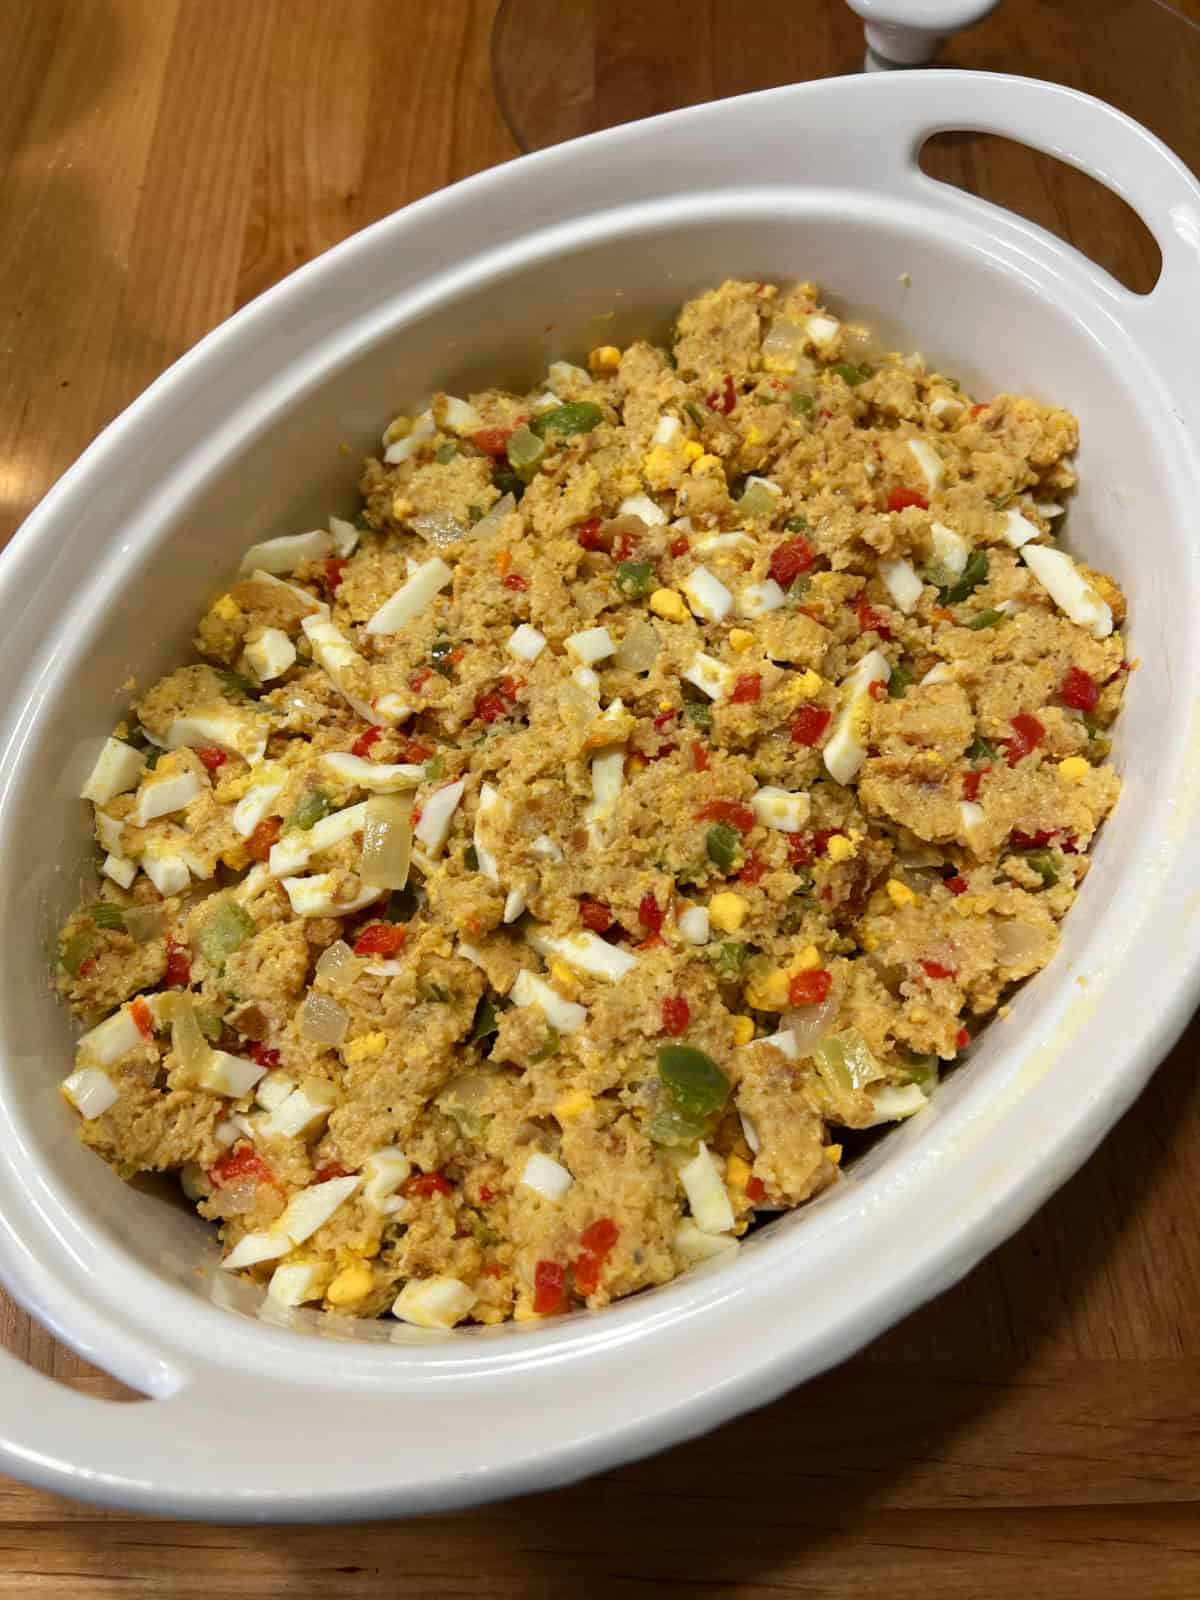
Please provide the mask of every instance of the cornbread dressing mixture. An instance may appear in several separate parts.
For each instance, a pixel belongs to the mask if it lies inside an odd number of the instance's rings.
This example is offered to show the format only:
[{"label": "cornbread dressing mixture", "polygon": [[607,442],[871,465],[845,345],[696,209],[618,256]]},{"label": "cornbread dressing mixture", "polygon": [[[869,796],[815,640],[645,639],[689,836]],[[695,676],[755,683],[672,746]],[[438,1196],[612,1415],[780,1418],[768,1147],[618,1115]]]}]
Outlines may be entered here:
[{"label": "cornbread dressing mixture", "polygon": [[818,306],[816,286],[727,282],[685,304],[667,346],[597,347],[585,369],[558,361],[533,393],[436,394],[428,411],[393,421],[363,475],[360,517],[257,544],[197,628],[198,659],[154,684],[105,744],[86,787],[103,861],[100,899],[71,916],[60,936],[59,986],[88,1028],[63,1091],[82,1116],[81,1136],[123,1175],[170,1171],[222,1237],[226,1260],[283,1303],[441,1328],[600,1307],[732,1249],[757,1216],[796,1206],[838,1181],[842,1131],[911,1117],[1013,985],[1048,963],[1119,782],[1105,761],[1125,679],[1121,591],[1059,548],[1052,527],[1073,484],[1077,426],[1070,413],[1007,393],[978,404],[916,356],[887,355]]}]

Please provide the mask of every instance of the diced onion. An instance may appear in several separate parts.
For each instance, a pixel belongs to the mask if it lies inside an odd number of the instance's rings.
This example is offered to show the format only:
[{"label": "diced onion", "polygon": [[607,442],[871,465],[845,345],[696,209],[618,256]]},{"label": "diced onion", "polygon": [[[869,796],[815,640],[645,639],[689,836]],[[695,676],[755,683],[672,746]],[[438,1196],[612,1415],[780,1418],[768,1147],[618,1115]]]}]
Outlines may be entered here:
[{"label": "diced onion", "polygon": [[301,1008],[299,1030],[303,1037],[317,1044],[336,1046],[341,1044],[347,1033],[349,1017],[345,1008],[329,996],[310,990]]},{"label": "diced onion", "polygon": [[992,923],[997,958],[1001,964],[1008,967],[1022,965],[1036,958],[1043,949],[1045,937],[1042,931],[1036,927],[1012,918],[997,918]]},{"label": "diced onion", "polygon": [[838,1010],[838,999],[832,995],[817,1004],[786,1011],[783,1016],[784,1027],[790,1030],[795,1044],[797,1059],[809,1056],[823,1037],[832,1030]]},{"label": "diced onion", "polygon": [[190,995],[181,993],[172,996],[170,1010],[172,1048],[183,1071],[189,1079],[198,1082],[209,1066],[212,1050],[200,1029]]},{"label": "diced onion", "polygon": [[315,974],[336,988],[346,988],[352,985],[362,973],[364,964],[353,952],[350,946],[340,939],[325,950],[316,963]]},{"label": "diced onion", "polygon": [[616,652],[614,663],[619,669],[635,673],[647,672],[652,669],[660,648],[659,636],[653,626],[641,618],[632,623]]},{"label": "diced onion", "polygon": [[516,499],[510,491],[494,504],[488,513],[468,530],[467,537],[474,539],[482,539],[490,537],[497,532],[503,522],[516,508]]},{"label": "diced onion", "polygon": [[411,794],[397,795],[378,794],[367,801],[359,875],[365,885],[401,890],[407,883],[411,861],[413,800]]},{"label": "diced onion", "polygon": [[467,532],[462,522],[448,512],[419,513],[408,520],[409,524],[416,533],[429,544],[440,549],[461,541]]}]

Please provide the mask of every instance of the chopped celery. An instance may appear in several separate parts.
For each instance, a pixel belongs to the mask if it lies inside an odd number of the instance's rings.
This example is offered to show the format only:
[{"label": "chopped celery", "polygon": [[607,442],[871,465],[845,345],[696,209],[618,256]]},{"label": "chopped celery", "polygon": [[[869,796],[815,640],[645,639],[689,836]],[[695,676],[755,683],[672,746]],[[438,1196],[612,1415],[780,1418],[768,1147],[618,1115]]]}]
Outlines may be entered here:
[{"label": "chopped celery", "polygon": [[790,400],[791,410],[798,415],[810,415],[814,408],[814,399],[810,394],[793,393]]},{"label": "chopped celery", "polygon": [[85,913],[96,927],[104,930],[124,932],[126,928],[125,920],[122,908],[111,902],[102,901],[85,908]]},{"label": "chopped celery", "polygon": [[706,419],[703,413],[694,402],[685,402],[684,408],[691,420],[698,429],[703,430],[706,425]]},{"label": "chopped celery", "polygon": [[200,931],[198,942],[201,953],[212,967],[222,970],[229,956],[256,932],[256,925],[245,909],[232,899],[224,898],[217,901]]},{"label": "chopped celery", "polygon": [[603,420],[603,412],[597,404],[585,402],[567,402],[533,419],[531,430],[543,439],[550,432],[566,436],[589,432]]},{"label": "chopped celery", "polygon": [[617,566],[614,581],[616,586],[627,599],[634,600],[644,598],[651,590],[653,579],[653,568],[650,562],[622,561]]},{"label": "chopped celery", "polygon": [[91,957],[95,949],[95,939],[90,933],[78,932],[63,941],[60,948],[60,960],[63,967],[71,977],[77,977],[86,961]]},{"label": "chopped celery", "polygon": [[545,1041],[530,1055],[530,1061],[536,1063],[546,1060],[557,1054],[560,1042],[558,1032],[552,1027],[548,1027]]},{"label": "chopped celery", "polygon": [[479,858],[477,850],[474,844],[467,846],[463,853],[463,865],[468,871],[477,872],[480,866]]},{"label": "chopped celery", "polygon": [[966,628],[972,631],[980,631],[997,625],[1005,620],[1005,613],[995,609],[988,609],[979,613],[964,624]]},{"label": "chopped celery", "polygon": [[452,461],[458,454],[458,446],[452,441],[447,441],[438,447],[434,455],[434,461],[438,464],[445,465]]},{"label": "chopped celery", "polygon": [[520,424],[510,436],[507,445],[507,459],[514,473],[526,484],[530,483],[536,475],[547,450],[546,442],[526,424]]},{"label": "chopped celery", "polygon": [[907,689],[912,683],[914,675],[912,669],[905,661],[901,660],[893,666],[891,676],[888,682],[888,692],[890,698],[898,699],[903,698]]},{"label": "chopped celery", "polygon": [[690,1046],[672,1044],[658,1046],[657,1057],[659,1076],[676,1111],[683,1116],[696,1120],[706,1119],[722,1110],[729,1096],[730,1082],[716,1062],[704,1052]]},{"label": "chopped celery", "polygon": [[309,830],[319,821],[330,814],[333,809],[332,802],[327,792],[319,787],[307,792],[300,800],[285,823],[285,831],[290,829]]},{"label": "chopped celery", "polygon": [[685,716],[697,727],[704,730],[709,730],[712,726],[712,713],[711,706],[704,702],[685,702],[683,709]]},{"label": "chopped celery", "polygon": [[467,1221],[476,1243],[482,1248],[493,1246],[501,1242],[502,1236],[489,1224],[481,1211],[475,1208],[467,1208]]},{"label": "chopped celery", "polygon": [[477,1044],[496,1033],[499,1025],[496,1009],[490,996],[484,995],[480,1000],[476,1009],[472,1031],[468,1043]]},{"label": "chopped celery", "polygon": [[942,603],[947,606],[956,604],[965,600],[988,578],[990,567],[987,552],[980,550],[973,550],[969,556],[962,573],[953,583],[940,591]]},{"label": "chopped celery", "polygon": [[518,502],[525,492],[525,483],[514,471],[503,469],[493,473],[492,480],[493,486],[503,495],[511,493]]},{"label": "chopped celery", "polygon": [[1023,858],[1032,869],[1041,877],[1044,888],[1054,887],[1059,882],[1058,873],[1051,852],[1045,849],[1036,849],[1023,853]]},{"label": "chopped celery", "polygon": [[909,1052],[901,1067],[902,1082],[915,1085],[928,1096],[938,1084],[939,1060],[935,1054],[922,1055]]},{"label": "chopped celery", "polygon": [[711,861],[724,872],[731,871],[740,854],[740,836],[736,830],[724,823],[715,823],[708,829],[705,840],[707,853]]},{"label": "chopped celery", "polygon": [[859,366],[849,363],[834,363],[829,370],[840,377],[851,387],[857,386],[872,375],[872,368],[865,366]]},{"label": "chopped celery", "polygon": [[827,1035],[814,1049],[813,1056],[819,1071],[831,1088],[845,1092],[859,1090],[883,1076],[883,1069],[857,1030],[847,1029],[835,1034]]},{"label": "chopped celery", "polygon": [[429,781],[439,779],[444,776],[445,768],[444,757],[439,754],[424,764],[424,777]]},{"label": "chopped celery", "polygon": [[254,698],[260,691],[260,685],[234,670],[226,668],[214,669],[221,683],[222,692],[227,698],[236,699]]},{"label": "chopped celery", "polygon": [[736,941],[726,941],[708,947],[708,958],[712,962],[718,979],[731,982],[740,980],[748,957],[748,947]]},{"label": "chopped celery", "polygon": [[771,490],[760,484],[754,484],[749,487],[735,503],[735,510],[742,519],[770,520],[777,510],[780,497]]}]

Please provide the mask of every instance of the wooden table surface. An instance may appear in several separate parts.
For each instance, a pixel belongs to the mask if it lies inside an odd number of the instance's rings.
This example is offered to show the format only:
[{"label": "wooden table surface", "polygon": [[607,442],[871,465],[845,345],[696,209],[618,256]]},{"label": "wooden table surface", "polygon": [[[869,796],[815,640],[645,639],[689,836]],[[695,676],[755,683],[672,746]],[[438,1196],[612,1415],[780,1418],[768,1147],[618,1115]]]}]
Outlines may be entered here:
[{"label": "wooden table surface", "polygon": [[[1200,1594],[1200,1102],[1193,1062],[1200,1035],[1195,1024],[1139,1102],[1084,1170],[1027,1227],[956,1288],[831,1374],[708,1438],[578,1487],[450,1518],[330,1529],[232,1529],[161,1522],[99,1511],[0,1479],[0,1594],[245,1597],[650,1595],[673,1590],[744,1596],[1067,1597],[1195,1600]],[[9,533],[102,426],[208,329],[292,268],[408,200],[518,153],[493,96],[489,54],[492,4],[383,0],[0,0],[0,349],[0,536]],[[549,103],[543,90],[560,44],[531,7],[508,18],[509,110],[542,136],[671,104],[857,65],[858,30],[838,4],[766,5],[668,4],[579,5],[584,71]],[[1200,33],[1148,0],[1007,0],[997,17],[949,51],[952,60],[1064,77],[1134,109],[1196,164]],[[1060,170],[967,138],[935,158],[957,181],[1002,185],[1035,217],[1074,236],[1143,286],[1155,254],[1143,234]],[[120,1392],[0,1297],[0,1338],[34,1367],[98,1396]]]}]

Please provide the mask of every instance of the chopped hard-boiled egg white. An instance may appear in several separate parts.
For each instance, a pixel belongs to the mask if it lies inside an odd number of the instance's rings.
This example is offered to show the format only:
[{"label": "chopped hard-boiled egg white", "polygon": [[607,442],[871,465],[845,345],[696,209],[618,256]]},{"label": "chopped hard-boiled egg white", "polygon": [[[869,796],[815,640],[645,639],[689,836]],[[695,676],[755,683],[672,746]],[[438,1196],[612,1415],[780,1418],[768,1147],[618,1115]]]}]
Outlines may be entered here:
[{"label": "chopped hard-boiled egg white", "polygon": [[179,852],[170,848],[168,844],[157,840],[149,840],[140,859],[142,869],[163,897],[179,894],[187,888],[192,879],[187,863]]},{"label": "chopped hard-boiled egg white", "polygon": [[353,522],[330,514],[328,521],[330,534],[333,541],[336,556],[345,559],[352,555],[359,543],[360,531]]},{"label": "chopped hard-boiled egg white", "polygon": [[705,1143],[701,1142],[696,1156],[680,1169],[679,1175],[686,1194],[694,1222],[701,1231],[711,1234],[727,1233],[735,1227],[735,1219],[720,1169]]},{"label": "chopped hard-boiled egg white", "polygon": [[244,553],[239,569],[242,574],[251,574],[257,569],[274,575],[293,572],[302,562],[322,559],[330,555],[334,544],[330,534],[322,529],[300,534],[280,537],[254,544]]},{"label": "chopped hard-boiled egg white", "polygon": [[280,628],[268,627],[257,638],[245,647],[246,660],[261,683],[283,676],[296,661],[296,651],[289,636]]},{"label": "chopped hard-boiled egg white", "polygon": [[484,818],[499,807],[501,802],[499,793],[492,784],[484,782],[481,786],[473,833],[473,842],[481,874],[496,886],[501,882],[495,857],[483,841],[481,823]]},{"label": "chopped hard-boiled egg white", "polygon": [[630,972],[636,964],[636,958],[627,951],[609,944],[594,933],[580,932],[552,938],[535,932],[527,936],[532,947],[545,957],[557,956],[579,972],[616,982]]},{"label": "chopped hard-boiled egg white", "polygon": [[698,553],[704,553],[736,550],[741,551],[753,551],[755,547],[754,541],[747,533],[735,531],[724,533],[714,533],[695,537],[692,548]]},{"label": "chopped hard-boiled egg white", "polygon": [[831,348],[837,339],[841,326],[838,320],[822,314],[814,314],[806,317],[805,326],[809,338],[820,352]]},{"label": "chopped hard-boiled egg white", "polygon": [[167,730],[165,746],[169,751],[185,747],[197,748],[215,745],[232,753],[243,756],[251,765],[257,765],[264,758],[269,722],[260,712],[240,713],[232,707],[211,706],[197,709],[173,719]]},{"label": "chopped hard-boiled egg white", "polygon": [[248,1093],[265,1073],[266,1068],[250,1060],[219,1050],[211,1050],[198,1075],[198,1085],[214,1093],[237,1099]]},{"label": "chopped hard-boiled egg white", "polygon": [[358,664],[365,664],[364,659],[340,630],[323,616],[302,618],[301,626],[310,644],[314,658],[341,693],[345,693],[343,685],[347,671]]},{"label": "chopped hard-boiled egg white", "polygon": [[841,685],[841,707],[834,725],[834,730],[823,751],[824,765],[838,784],[848,784],[857,773],[866,757],[865,731],[871,708],[870,686],[876,682],[887,683],[891,675],[890,665],[880,651],[873,650],[863,657]]},{"label": "chopped hard-boiled egg white", "polygon": [[281,1305],[294,1308],[308,1301],[321,1298],[324,1292],[324,1284],[329,1272],[317,1262],[301,1262],[297,1263],[283,1263],[275,1269],[267,1289],[268,1297]]},{"label": "chopped hard-boiled egg white", "polygon": [[879,1086],[867,1090],[873,1109],[872,1119],[861,1126],[871,1127],[908,1118],[925,1107],[929,1102],[927,1097],[916,1084],[901,1086]]},{"label": "chopped hard-boiled egg white", "polygon": [[480,430],[483,425],[479,412],[465,400],[446,394],[437,394],[431,408],[434,419],[440,427],[461,437],[468,436]]},{"label": "chopped hard-boiled egg white", "polygon": [[432,855],[437,855],[443,849],[449,834],[454,814],[462,798],[465,788],[465,780],[460,779],[436,791],[423,802],[421,817],[414,827],[414,839]]},{"label": "chopped hard-boiled egg white", "polygon": [[263,1120],[263,1130],[268,1136],[291,1137],[306,1135],[323,1123],[336,1103],[337,1095],[332,1085],[313,1080],[306,1086],[294,1087],[270,1109],[269,1115]]},{"label": "chopped hard-boiled egg white", "polygon": [[292,828],[271,848],[268,860],[270,876],[281,877],[298,872],[314,856],[363,831],[366,823],[368,801],[362,801],[334,812],[320,819],[308,829]]},{"label": "chopped hard-boiled egg white", "polygon": [[623,500],[619,507],[620,514],[636,516],[648,526],[666,525],[668,518],[667,514],[645,493],[638,493]]},{"label": "chopped hard-boiled egg white", "polygon": [[1022,551],[1023,559],[1054,601],[1070,620],[1085,628],[1098,640],[1109,636],[1113,630],[1113,616],[1110,606],[1087,581],[1071,557],[1061,550],[1041,545],[1026,545]]},{"label": "chopped hard-boiled egg white", "polygon": [[1016,509],[1008,509],[1004,515],[1003,537],[1013,548],[1020,549],[1041,536],[1039,528]]},{"label": "chopped hard-boiled egg white", "polygon": [[941,522],[936,520],[929,524],[935,562],[948,576],[957,577],[963,573],[970,553],[970,546],[957,532]]},{"label": "chopped hard-boiled egg white", "polygon": [[808,792],[791,792],[775,786],[763,786],[752,797],[751,804],[756,820],[765,826],[786,833],[795,833],[801,830],[809,818],[811,803]]},{"label": "chopped hard-boiled egg white", "polygon": [[952,424],[960,418],[965,408],[964,402],[956,395],[943,394],[935,397],[930,403],[929,410],[933,417],[947,424]]},{"label": "chopped hard-boiled egg white", "polygon": [[917,439],[910,439],[907,444],[925,479],[928,493],[932,497],[942,486],[945,474],[945,465],[937,450],[925,440]]},{"label": "chopped hard-boiled egg white", "polygon": [[938,662],[919,681],[919,686],[925,686],[956,681],[954,671],[945,663]]},{"label": "chopped hard-boiled egg white", "polygon": [[658,420],[653,437],[653,443],[657,445],[665,445],[670,443],[681,434],[681,424],[678,418],[670,415],[663,415]]},{"label": "chopped hard-boiled egg white", "polygon": [[502,923],[507,926],[516,921],[523,913],[527,906],[527,899],[525,894],[521,889],[515,888],[507,892],[502,913]]},{"label": "chopped hard-boiled egg white", "polygon": [[145,757],[132,746],[110,736],[105,741],[89,776],[80,793],[80,798],[91,801],[97,805],[103,805],[118,795],[133,789],[138,783],[145,765]]},{"label": "chopped hard-boiled egg white", "polygon": [[698,946],[706,945],[710,939],[710,919],[707,907],[691,906],[677,916],[677,926],[683,938],[690,944]]},{"label": "chopped hard-boiled egg white", "polygon": [[738,615],[744,618],[755,619],[783,606],[786,601],[785,591],[772,578],[761,582],[753,582],[745,585],[738,591],[737,606]]},{"label": "chopped hard-boiled egg white", "polygon": [[791,1028],[785,1028],[754,1042],[769,1045],[781,1051],[789,1060],[799,1060],[799,1053],[794,1032]]},{"label": "chopped hard-boiled egg white", "polygon": [[378,763],[344,752],[329,752],[322,757],[323,765],[335,776],[347,783],[373,792],[388,793],[416,788],[424,779],[424,765],[408,763]]},{"label": "chopped hard-boiled egg white", "polygon": [[895,604],[904,614],[910,614],[919,600],[923,589],[923,582],[909,561],[902,558],[881,560],[879,570],[883,582]]},{"label": "chopped hard-boiled egg white", "polygon": [[122,854],[123,821],[97,809],[94,813],[94,818],[97,838],[101,848],[108,852],[118,856]]},{"label": "chopped hard-boiled egg white", "polygon": [[748,475],[745,486],[747,490],[757,487],[765,490],[776,496],[782,496],[783,490],[777,483],[765,477],[754,475]]},{"label": "chopped hard-boiled egg white", "polygon": [[570,1034],[576,1032],[586,1024],[588,1015],[584,1007],[559,995],[552,985],[523,969],[518,975],[510,992],[510,998],[517,1007],[533,1006],[542,1011],[548,1023],[560,1034]]},{"label": "chopped hard-boiled egg white", "polygon": [[703,620],[722,621],[729,613],[733,604],[733,596],[729,589],[703,565],[697,567],[684,578],[681,586],[693,613]]},{"label": "chopped hard-boiled egg white", "polygon": [[391,635],[396,633],[426,609],[440,591],[453,581],[453,570],[439,557],[433,557],[418,567],[412,575],[373,615],[366,624],[366,632],[375,635]]},{"label": "chopped hard-boiled egg white", "polygon": [[260,780],[251,784],[234,808],[232,821],[235,831],[243,838],[249,837],[263,820],[272,813],[275,803],[285,787],[286,778],[279,767],[273,765],[256,769]]},{"label": "chopped hard-boiled egg white", "polygon": [[270,1229],[246,1234],[222,1264],[224,1270],[234,1270],[283,1256],[310,1237],[327,1222],[362,1182],[361,1176],[355,1175],[314,1184],[298,1192]]},{"label": "chopped hard-boiled egg white", "polygon": [[134,861],[111,852],[105,858],[100,869],[102,875],[107,877],[123,888],[128,889],[136,876],[138,868]]},{"label": "chopped hard-boiled egg white", "polygon": [[595,627],[570,634],[564,641],[565,648],[574,659],[585,665],[590,665],[615,653],[616,647],[606,627]]},{"label": "chopped hard-boiled egg white", "polygon": [[624,780],[624,749],[616,748],[595,757],[591,764],[591,774],[593,798],[585,810],[584,820],[592,847],[597,849],[606,841],[609,823],[620,796]]},{"label": "chopped hard-boiled egg white", "polygon": [[183,809],[204,790],[205,785],[197,774],[187,769],[159,773],[157,769],[146,777],[139,790],[132,814],[132,820],[137,827],[144,827],[157,818]]},{"label": "chopped hard-boiled egg white", "polygon": [[522,623],[513,632],[507,642],[506,648],[515,658],[528,662],[534,661],[545,647],[546,639],[541,632],[528,623]]},{"label": "chopped hard-boiled egg white", "polygon": [[384,462],[389,465],[397,465],[408,459],[419,451],[423,444],[435,434],[436,428],[431,412],[427,411],[416,418],[406,434],[387,445],[384,455]]},{"label": "chopped hard-boiled egg white", "polygon": [[732,691],[736,677],[735,672],[715,658],[703,652],[697,652],[683,674],[684,678],[698,688],[712,700],[721,701]]},{"label": "chopped hard-boiled egg white", "polygon": [[296,1087],[295,1081],[283,1072],[276,1070],[261,1079],[255,1090],[255,1102],[265,1110],[272,1111],[279,1108]]},{"label": "chopped hard-boiled egg white", "polygon": [[263,569],[257,567],[250,575],[250,579],[253,583],[285,591],[302,606],[302,615],[329,616],[329,606],[311,594],[299,585],[290,583]]},{"label": "chopped hard-boiled egg white", "polygon": [[549,835],[543,834],[536,837],[530,845],[530,852],[535,859],[553,864],[559,863],[563,858],[561,847]]},{"label": "chopped hard-boiled egg white", "polygon": [[959,806],[960,826],[969,846],[972,833],[986,822],[986,815],[982,807],[978,803],[969,801],[960,801]]},{"label": "chopped hard-boiled egg white", "polygon": [[475,1291],[456,1278],[444,1275],[437,1275],[426,1278],[409,1280],[394,1302],[391,1310],[397,1319],[412,1325],[430,1329],[447,1330],[453,1327],[467,1315],[476,1300]]},{"label": "chopped hard-boiled egg white", "polygon": [[690,1264],[695,1265],[717,1257],[736,1254],[740,1242],[732,1234],[716,1234],[703,1231],[691,1218],[684,1218],[677,1226],[673,1240],[675,1250]]},{"label": "chopped hard-boiled egg white", "polygon": [[62,1083],[61,1088],[64,1095],[85,1120],[94,1120],[110,1109],[119,1097],[119,1092],[108,1076],[97,1067],[82,1067],[71,1073]]},{"label": "chopped hard-boiled egg white", "polygon": [[403,1151],[397,1147],[386,1147],[374,1152],[363,1165],[364,1184],[362,1194],[364,1201],[373,1208],[393,1215],[405,1202],[396,1198],[396,1193],[407,1178],[411,1170],[411,1163]]},{"label": "chopped hard-boiled egg white", "polygon": [[571,1173],[563,1165],[541,1152],[534,1152],[529,1157],[522,1172],[521,1183],[552,1201],[557,1201],[563,1198],[575,1181]]},{"label": "chopped hard-boiled egg white", "polygon": [[346,900],[335,898],[340,876],[331,872],[303,877],[284,877],[281,882],[296,915],[302,917],[344,916],[372,904],[388,891],[377,887],[361,888],[357,894]]}]

